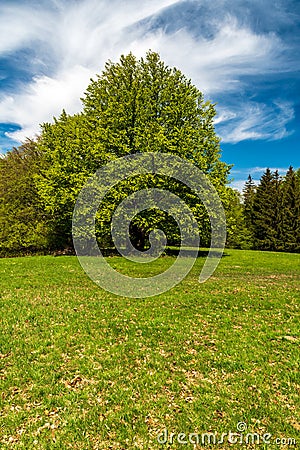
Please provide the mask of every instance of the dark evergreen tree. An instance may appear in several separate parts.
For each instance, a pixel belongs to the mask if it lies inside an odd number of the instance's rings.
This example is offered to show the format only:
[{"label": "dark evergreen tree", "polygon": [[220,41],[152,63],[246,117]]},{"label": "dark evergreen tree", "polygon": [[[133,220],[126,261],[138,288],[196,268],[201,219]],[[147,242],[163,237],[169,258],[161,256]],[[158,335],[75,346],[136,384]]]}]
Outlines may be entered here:
[{"label": "dark evergreen tree", "polygon": [[249,174],[248,178],[243,189],[243,213],[246,226],[249,232],[252,237],[252,242],[253,240],[253,208],[256,191],[256,186],[250,174]]},{"label": "dark evergreen tree", "polygon": [[253,228],[254,244],[255,248],[265,250],[277,250],[280,237],[281,211],[280,188],[281,180],[277,170],[274,174],[268,167],[266,172],[262,175],[259,186],[257,188],[253,203]]},{"label": "dark evergreen tree", "polygon": [[293,170],[292,166],[290,166],[283,181],[281,191],[281,209],[280,244],[280,249],[287,251],[300,251],[300,183],[295,171]]}]

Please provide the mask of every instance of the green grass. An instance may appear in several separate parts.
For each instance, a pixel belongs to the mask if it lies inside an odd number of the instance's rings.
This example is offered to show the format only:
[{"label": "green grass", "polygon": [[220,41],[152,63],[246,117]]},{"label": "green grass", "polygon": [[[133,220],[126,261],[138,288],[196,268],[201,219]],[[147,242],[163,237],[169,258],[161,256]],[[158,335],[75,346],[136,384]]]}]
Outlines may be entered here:
[{"label": "green grass", "polygon": [[[75,257],[37,257],[0,259],[1,303],[0,378],[1,386],[0,449],[105,449],[208,448],[208,445],[158,444],[157,432],[164,429],[174,433],[235,432],[238,421],[247,423],[248,432],[270,433],[272,444],[255,448],[289,448],[272,442],[276,438],[294,438],[300,444],[299,393],[299,305],[300,255],[292,254],[226,250],[226,254],[213,276],[204,285],[197,282],[204,259],[199,257],[190,275],[172,290],[160,296],[144,299],[130,299],[115,296],[98,288],[84,273]],[[141,270],[119,257],[108,258],[113,266],[132,274]],[[162,272],[174,259],[165,256],[154,263],[154,272],[159,268]],[[224,449],[239,447],[225,442],[211,447]],[[149,275],[153,269],[143,264],[144,274]]]}]

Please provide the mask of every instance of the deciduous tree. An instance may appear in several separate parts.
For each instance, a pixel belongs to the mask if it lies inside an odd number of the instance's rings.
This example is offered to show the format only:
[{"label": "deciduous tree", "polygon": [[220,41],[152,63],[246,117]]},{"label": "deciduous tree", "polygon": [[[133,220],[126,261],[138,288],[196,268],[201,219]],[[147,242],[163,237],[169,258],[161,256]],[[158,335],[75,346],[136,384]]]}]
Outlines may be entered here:
[{"label": "deciduous tree", "polygon": [[[220,160],[220,152],[219,139],[215,133],[213,121],[215,114],[214,104],[204,100],[202,93],[177,69],[172,69],[166,66],[157,53],[148,52],[145,58],[137,59],[131,54],[122,57],[118,63],[107,62],[103,73],[90,83],[83,99],[83,114],[68,117],[65,113],[51,125],[44,124],[39,146],[49,166],[39,181],[39,191],[46,208],[52,215],[54,228],[65,240],[64,245],[69,244],[71,237],[71,217],[76,198],[86,179],[99,167],[108,162],[125,155],[140,152],[165,152],[178,155],[188,160],[198,167],[208,176],[219,192],[221,197],[226,196],[226,185],[229,166]],[[120,184],[110,194],[99,210],[97,217],[97,235],[103,242],[110,234],[111,215],[118,203],[130,193],[146,187],[155,186],[175,192],[189,203],[200,224],[202,243],[209,242],[208,236],[210,225],[205,209],[200,205],[197,197],[179,183],[162,177],[147,175]],[[147,244],[147,234],[154,228],[169,224],[167,216],[152,210],[137,215],[132,224],[132,237],[141,248]],[[175,242],[178,237],[177,229],[169,226],[169,237]]]}]

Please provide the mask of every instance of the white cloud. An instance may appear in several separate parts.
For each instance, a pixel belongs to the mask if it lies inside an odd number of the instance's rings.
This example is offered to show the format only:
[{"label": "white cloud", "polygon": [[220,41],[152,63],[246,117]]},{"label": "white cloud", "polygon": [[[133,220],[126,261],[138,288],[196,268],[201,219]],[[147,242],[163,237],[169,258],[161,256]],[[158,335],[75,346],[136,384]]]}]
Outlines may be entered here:
[{"label": "white cloud", "polygon": [[18,123],[23,129],[5,134],[15,140],[24,140],[25,137],[33,137],[38,130],[39,124],[44,122],[51,121],[54,115],[58,115],[64,107],[71,114],[79,111],[81,107],[80,97],[87,85],[92,74],[88,69],[81,66],[74,66],[71,71],[62,71],[56,78],[52,78],[45,76],[34,78],[33,82],[23,91],[17,95],[5,97],[0,104],[0,115],[5,111],[4,121]]},{"label": "white cloud", "polygon": [[[269,167],[269,169],[273,172],[278,171],[280,175],[284,175],[287,172],[288,168],[289,167]],[[267,167],[255,167],[248,169],[251,171],[249,172],[250,174],[255,173],[264,173],[267,169]]]},{"label": "white cloud", "polygon": [[256,102],[249,102],[245,104],[235,105],[234,111],[226,110],[221,110],[216,122],[218,126],[218,131],[222,138],[223,142],[235,143],[249,139],[257,139],[276,140],[288,136],[294,132],[287,129],[287,126],[295,116],[294,108],[291,103],[281,101],[277,101],[270,105],[263,104]]},{"label": "white cloud", "polygon": [[[267,167],[261,167],[255,166],[257,167],[253,167],[238,169],[232,169],[231,174],[234,178],[232,182],[230,183],[230,187],[236,189],[241,193],[247,180],[249,174],[250,174],[254,183],[258,185],[261,177],[265,171],[266,171]],[[277,170],[280,176],[284,176],[289,168],[287,167],[268,167],[273,173]]]},{"label": "white cloud", "polygon": [[238,192],[242,192],[245,184],[245,180],[235,180],[230,183],[230,187],[234,189],[240,191]]},{"label": "white cloud", "polygon": [[53,28],[53,15],[48,11],[39,10],[27,5],[6,4],[2,6],[0,22],[0,50],[1,54],[10,53],[14,51],[27,46],[31,41],[35,41],[50,33]]},{"label": "white cloud", "polygon": [[[231,182],[230,187],[237,190],[238,190],[241,194],[243,190],[246,182],[248,180],[244,179],[242,180],[235,180]],[[252,182],[253,181],[255,185],[258,185],[260,181],[261,180],[252,178]]]},{"label": "white cloud", "polygon": [[[80,99],[89,83],[91,77],[98,73],[108,59],[119,58],[120,54],[129,51],[132,35],[125,33],[126,28],[144,17],[176,2],[171,0],[147,0],[138,9],[134,1],[123,2],[115,1],[101,1],[90,0],[63,7],[63,2],[57,2],[56,9],[51,4],[49,9],[33,10],[32,6],[21,5],[5,6],[0,21],[0,36],[1,42],[0,53],[4,54],[25,47],[27,42],[32,42],[29,46],[35,49],[35,58],[41,61],[45,75],[33,77],[30,83],[14,94],[2,95],[0,102],[0,122],[6,123],[10,122],[19,124],[23,129],[14,132],[6,133],[10,138],[21,141],[26,137],[33,137],[39,130],[39,124],[46,121],[51,121],[53,116],[58,116],[64,107],[68,113],[74,113],[80,111],[81,107]],[[49,76],[47,64],[42,62],[49,60],[54,67],[54,74]]]},{"label": "white cloud", "polygon": [[[246,176],[256,174],[262,174],[266,171],[267,167],[262,167],[257,166],[255,167],[246,168],[240,169],[233,169],[232,168],[231,173],[234,177],[235,175]],[[268,167],[272,172],[276,171],[277,170],[281,175],[286,173],[288,169],[288,167]]]},{"label": "white cloud", "polygon": [[228,16],[218,23],[218,29],[213,39],[206,39],[202,37],[195,38],[184,29],[180,30],[172,35],[168,35],[160,31],[145,37],[139,35],[138,40],[131,43],[132,50],[138,54],[143,54],[148,48],[153,48],[159,52],[164,60],[170,65],[179,67],[206,94],[242,89],[240,78],[243,75],[252,75],[264,73],[274,69],[274,57],[277,65],[283,50],[283,44],[274,34],[264,35],[257,35],[247,28],[239,26],[235,18]]},{"label": "white cloud", "polygon": [[[32,65],[37,64],[42,68],[43,75],[34,76],[28,85],[20,87],[19,91],[0,97],[0,122],[13,122],[21,125],[22,130],[10,133],[11,138],[21,140],[38,132],[40,123],[51,120],[65,108],[69,114],[79,111],[81,107],[80,99],[89,82],[89,78],[100,72],[108,59],[117,60],[121,53],[127,53],[131,50],[138,56],[143,55],[149,48],[159,52],[168,65],[179,67],[207,96],[222,92],[234,92],[244,89],[240,78],[244,75],[260,75],[269,71],[284,70],[282,55],[284,47],[280,39],[273,34],[256,34],[245,25],[240,25],[235,18],[229,15],[221,19],[214,19],[216,32],[212,38],[195,37],[186,29],[182,29],[172,34],[167,34],[160,30],[144,32],[143,26],[135,27],[135,24],[151,15],[159,14],[163,8],[181,3],[173,0],[145,0],[137,4],[136,0],[123,1],[119,0],[86,0],[72,3],[54,0],[38,7],[27,4],[8,3],[4,6],[0,20],[0,55],[7,54],[23,48],[30,48],[33,52]],[[287,134],[285,126],[293,117],[292,107],[286,104],[277,105],[275,109],[280,110],[279,114],[274,114],[274,110],[257,104],[249,104],[242,107],[235,107],[232,111],[219,108],[220,114],[216,121],[224,142],[237,142],[244,139],[273,138],[281,138]],[[279,117],[280,123],[276,128],[275,123]],[[260,125],[266,122],[267,115],[267,126]]]}]

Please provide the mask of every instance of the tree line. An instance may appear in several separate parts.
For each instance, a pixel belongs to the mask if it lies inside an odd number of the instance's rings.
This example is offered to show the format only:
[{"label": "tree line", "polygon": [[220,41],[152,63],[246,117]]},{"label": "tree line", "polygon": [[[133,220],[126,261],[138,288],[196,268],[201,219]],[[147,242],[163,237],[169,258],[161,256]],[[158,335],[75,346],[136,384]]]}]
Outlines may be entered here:
[{"label": "tree line", "polygon": [[[118,63],[107,62],[102,73],[92,80],[82,100],[83,110],[80,114],[69,115],[64,111],[51,123],[42,123],[40,135],[33,140],[26,140],[20,147],[12,149],[0,161],[0,255],[5,256],[40,252],[72,251],[72,214],[77,197],[86,180],[100,167],[115,159],[129,154],[141,152],[165,152],[177,155],[191,162],[207,176],[216,189],[222,201],[226,214],[228,238],[227,245],[232,247],[271,250],[299,251],[299,173],[290,168],[284,180],[268,170],[257,187],[249,178],[242,197],[227,184],[231,166],[221,160],[220,140],[214,131],[215,106],[204,98],[202,93],[177,69],[166,66],[157,53],[148,52],[145,58],[138,59],[133,55],[122,56]],[[184,185],[172,179],[151,174],[122,181],[108,193],[99,207],[96,217],[96,236],[101,247],[112,247],[110,226],[113,213],[117,205],[132,193],[148,187],[166,189],[180,196],[190,208],[198,223],[202,247],[210,244],[210,221],[206,211],[196,195]],[[176,221],[165,212],[153,209],[141,212],[132,221],[130,231],[132,242],[138,249],[144,249],[149,245],[148,236],[153,229],[159,228],[165,230],[169,245],[179,245],[180,233]]]},{"label": "tree line", "polygon": [[243,190],[243,196],[244,202],[243,207],[246,224],[250,235],[252,248],[256,249],[276,251],[299,252],[300,248],[300,168],[296,171],[290,166],[285,176],[281,178],[277,170],[273,172],[268,168],[262,176],[258,185],[259,186],[255,186],[250,174]]}]

